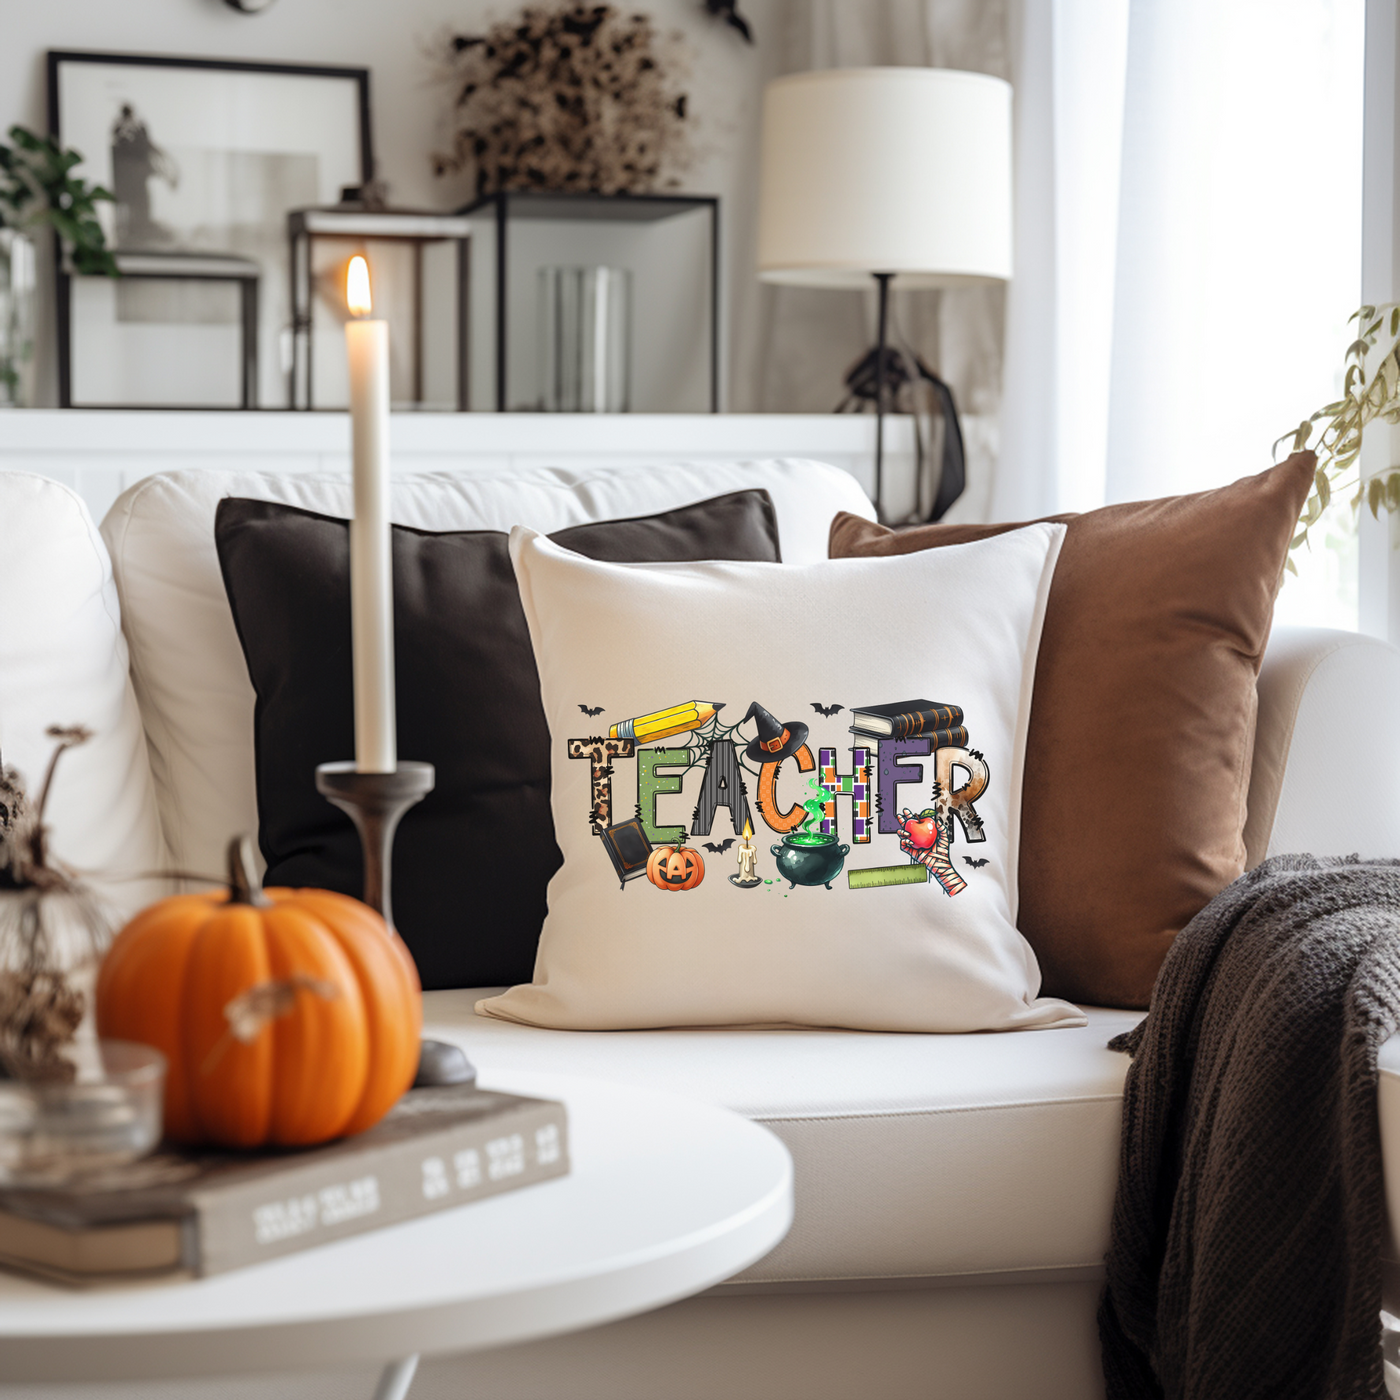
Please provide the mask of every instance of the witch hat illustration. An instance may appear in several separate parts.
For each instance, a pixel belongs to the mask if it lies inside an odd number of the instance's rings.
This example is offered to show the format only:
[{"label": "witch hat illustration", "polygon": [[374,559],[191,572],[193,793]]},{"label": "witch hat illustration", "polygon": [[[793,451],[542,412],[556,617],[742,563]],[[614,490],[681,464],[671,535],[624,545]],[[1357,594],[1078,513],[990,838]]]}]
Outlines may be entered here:
[{"label": "witch hat illustration", "polygon": [[757,722],[758,736],[747,746],[746,755],[760,764],[780,761],[793,754],[804,745],[809,731],[808,724],[796,721],[781,725],[772,713],[753,701],[740,724],[752,718]]}]

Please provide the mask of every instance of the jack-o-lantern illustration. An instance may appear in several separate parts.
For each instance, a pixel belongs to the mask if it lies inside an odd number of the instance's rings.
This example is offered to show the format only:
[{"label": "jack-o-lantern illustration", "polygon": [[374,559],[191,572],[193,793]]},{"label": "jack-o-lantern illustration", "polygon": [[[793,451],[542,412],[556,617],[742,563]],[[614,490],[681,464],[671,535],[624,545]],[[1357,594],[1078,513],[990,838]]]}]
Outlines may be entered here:
[{"label": "jack-o-lantern illustration", "polygon": [[704,862],[698,851],[688,845],[664,845],[654,849],[647,862],[647,875],[649,880],[660,889],[671,891],[680,891],[693,889],[700,884],[704,876]]}]

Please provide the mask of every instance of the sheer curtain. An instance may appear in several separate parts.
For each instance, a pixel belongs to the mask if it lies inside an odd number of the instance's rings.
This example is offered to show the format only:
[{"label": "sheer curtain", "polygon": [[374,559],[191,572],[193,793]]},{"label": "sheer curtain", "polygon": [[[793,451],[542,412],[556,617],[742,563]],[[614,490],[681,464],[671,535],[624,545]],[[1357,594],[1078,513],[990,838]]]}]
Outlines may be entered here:
[{"label": "sheer curtain", "polygon": [[[1206,488],[1264,468],[1275,438],[1336,394],[1348,316],[1360,298],[1364,0],[1022,0],[1012,14],[1012,66],[1018,104],[1017,273],[1009,293],[1001,447],[988,513],[1002,519]],[[1355,532],[1343,509],[1280,600],[1282,616],[1355,626]]]}]

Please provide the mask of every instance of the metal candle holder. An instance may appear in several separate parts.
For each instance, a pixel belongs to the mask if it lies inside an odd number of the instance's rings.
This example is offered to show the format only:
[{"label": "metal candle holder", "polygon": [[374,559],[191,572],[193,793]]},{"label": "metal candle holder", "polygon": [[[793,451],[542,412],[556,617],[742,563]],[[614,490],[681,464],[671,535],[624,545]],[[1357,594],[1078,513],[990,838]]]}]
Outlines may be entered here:
[{"label": "metal candle holder", "polygon": [[[391,858],[395,832],[404,813],[434,789],[436,772],[430,762],[400,761],[393,772],[359,772],[353,760],[321,764],[316,769],[317,791],[350,816],[361,838],[364,868],[363,902],[380,913],[392,932],[394,928],[391,900]],[[470,1083],[476,1074],[460,1047],[433,1040],[423,1040],[415,1086]]]},{"label": "metal candle holder", "polygon": [[381,914],[390,928],[394,927],[391,904],[391,855],[396,828],[405,812],[426,797],[436,784],[433,764],[411,761],[398,762],[394,772],[360,772],[353,761],[320,764],[316,770],[316,789],[331,802],[349,815],[359,833],[364,855],[364,902]]}]

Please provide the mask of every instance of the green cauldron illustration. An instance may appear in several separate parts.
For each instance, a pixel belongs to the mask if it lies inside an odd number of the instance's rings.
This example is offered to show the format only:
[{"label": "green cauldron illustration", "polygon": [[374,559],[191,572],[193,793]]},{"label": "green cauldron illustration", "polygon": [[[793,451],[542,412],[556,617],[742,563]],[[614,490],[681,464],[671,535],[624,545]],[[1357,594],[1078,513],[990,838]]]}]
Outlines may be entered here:
[{"label": "green cauldron illustration", "polygon": [[784,837],[782,843],[773,845],[770,849],[775,858],[779,874],[790,881],[791,887],[825,885],[829,891],[831,883],[842,871],[844,859],[851,849],[848,845],[838,844],[834,836],[799,832]]}]

